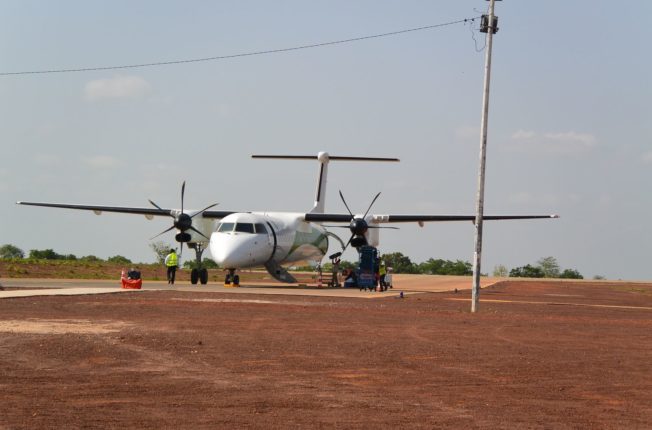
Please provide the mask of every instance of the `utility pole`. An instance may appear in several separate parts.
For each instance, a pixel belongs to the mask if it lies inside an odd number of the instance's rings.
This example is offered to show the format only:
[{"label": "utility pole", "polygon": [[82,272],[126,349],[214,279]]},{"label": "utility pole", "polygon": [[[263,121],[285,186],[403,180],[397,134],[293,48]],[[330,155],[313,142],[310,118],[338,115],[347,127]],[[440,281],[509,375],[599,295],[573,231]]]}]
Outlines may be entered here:
[{"label": "utility pole", "polygon": [[492,43],[493,36],[498,30],[498,20],[494,13],[495,0],[490,0],[489,15],[482,15],[480,31],[486,33],[486,43],[484,87],[481,129],[481,138],[479,162],[478,184],[475,227],[475,246],[473,268],[472,303],[471,312],[477,312],[479,305],[481,264],[483,224],[485,171],[486,155],[487,133],[491,65]]}]

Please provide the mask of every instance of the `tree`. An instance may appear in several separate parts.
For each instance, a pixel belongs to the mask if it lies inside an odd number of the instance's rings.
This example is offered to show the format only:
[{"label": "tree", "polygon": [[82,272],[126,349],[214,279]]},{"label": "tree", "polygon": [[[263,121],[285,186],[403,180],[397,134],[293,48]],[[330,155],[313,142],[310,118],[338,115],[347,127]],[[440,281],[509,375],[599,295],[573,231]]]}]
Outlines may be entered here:
[{"label": "tree", "polygon": [[494,268],[493,272],[493,276],[496,277],[507,277],[509,273],[507,267],[503,265],[496,265]]},{"label": "tree", "polygon": [[544,276],[543,270],[539,267],[532,266],[528,264],[526,266],[519,267],[512,269],[509,273],[509,277],[517,277],[538,278],[543,278]]},{"label": "tree", "polygon": [[157,262],[160,264],[164,264],[165,258],[168,254],[171,247],[166,243],[162,241],[158,241],[156,242],[150,243],[150,247],[155,254],[157,258]]},{"label": "tree", "polygon": [[[219,265],[214,261],[213,260],[208,258],[204,258],[203,260],[202,258],[202,267],[208,269],[219,269]],[[197,265],[196,260],[192,259],[194,260],[188,260],[183,263],[183,267],[187,269],[193,269],[197,267]]]},{"label": "tree", "polygon": [[460,260],[453,261],[447,260],[430,258],[430,259],[415,266],[416,270],[417,271],[409,273],[418,273],[438,275],[447,275],[464,276],[472,274],[472,265],[468,262]]},{"label": "tree", "polygon": [[63,255],[56,253],[53,249],[37,250],[34,249],[29,251],[29,258],[34,259],[60,260],[65,258]]},{"label": "tree", "polygon": [[537,262],[537,266],[543,271],[544,277],[549,278],[558,278],[560,274],[560,268],[555,258],[551,256],[542,258]]},{"label": "tree", "polygon": [[24,252],[19,248],[10,244],[6,244],[0,247],[0,259],[20,259],[24,258]]},{"label": "tree", "polygon": [[573,269],[566,269],[560,274],[559,278],[571,279],[584,279],[584,278],[577,270]]},{"label": "tree", "polygon": [[88,255],[80,258],[80,260],[87,262],[98,262],[102,261],[99,257],[92,255]]},{"label": "tree", "polygon": [[416,265],[406,256],[399,252],[394,252],[396,253],[385,254],[381,256],[381,260],[385,261],[387,267],[392,267],[395,273],[418,273],[418,269]]},{"label": "tree", "polygon": [[132,262],[131,260],[121,255],[114,255],[116,256],[109,257],[106,262],[117,264],[131,264]]},{"label": "tree", "polygon": [[466,276],[473,274],[472,265],[470,262],[460,260],[456,260],[455,262],[448,261],[445,275]]}]

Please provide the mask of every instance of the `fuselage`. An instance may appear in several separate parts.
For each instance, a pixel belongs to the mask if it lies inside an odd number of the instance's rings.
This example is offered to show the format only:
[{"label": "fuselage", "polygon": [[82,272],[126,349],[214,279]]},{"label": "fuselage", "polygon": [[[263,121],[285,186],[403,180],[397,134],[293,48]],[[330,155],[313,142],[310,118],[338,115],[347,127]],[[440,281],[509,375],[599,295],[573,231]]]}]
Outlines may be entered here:
[{"label": "fuselage", "polygon": [[280,265],[295,264],[302,262],[319,262],[328,251],[328,239],[326,231],[320,224],[303,221],[304,213],[257,213],[235,213],[222,218],[210,236],[210,250],[213,260],[223,268],[236,269],[262,266],[271,261]]}]

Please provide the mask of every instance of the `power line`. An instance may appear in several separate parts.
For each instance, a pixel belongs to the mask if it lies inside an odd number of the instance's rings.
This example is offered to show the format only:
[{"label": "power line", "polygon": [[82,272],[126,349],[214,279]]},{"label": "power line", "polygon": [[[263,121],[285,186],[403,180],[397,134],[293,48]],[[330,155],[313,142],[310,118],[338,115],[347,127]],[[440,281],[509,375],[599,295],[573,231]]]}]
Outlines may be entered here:
[{"label": "power line", "polygon": [[377,38],[393,36],[407,33],[432,29],[468,22],[472,22],[479,17],[474,17],[455,21],[401,30],[390,32],[347,39],[291,47],[235,54],[192,59],[164,61],[158,62],[124,65],[97,67],[88,67],[61,69],[38,70],[11,72],[0,72],[0,76],[13,76],[18,75],[41,74],[66,73],[96,71],[126,69],[161,66],[202,62],[223,60],[244,57],[280,53],[308,49],[343,44]]}]

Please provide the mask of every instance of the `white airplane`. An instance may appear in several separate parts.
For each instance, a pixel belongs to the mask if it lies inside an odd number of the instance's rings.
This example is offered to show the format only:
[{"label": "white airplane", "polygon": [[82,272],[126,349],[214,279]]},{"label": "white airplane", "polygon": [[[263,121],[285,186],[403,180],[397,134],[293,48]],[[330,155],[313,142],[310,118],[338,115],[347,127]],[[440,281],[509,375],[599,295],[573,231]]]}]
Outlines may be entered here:
[{"label": "white airplane", "polygon": [[[424,222],[443,221],[475,221],[475,215],[406,215],[368,214],[380,193],[376,195],[364,214],[352,214],[340,190],[340,196],[349,213],[325,213],[325,202],[328,165],[330,161],[366,161],[399,162],[396,158],[351,157],[331,156],[325,152],[321,152],[315,156],[252,155],[252,158],[267,159],[317,160],[320,164],[315,201],[310,212],[245,212],[208,210],[218,204],[211,205],[201,210],[184,210],[185,181],[181,190],[181,209],[166,209],[149,200],[154,208],[65,204],[20,201],[16,204],[70,209],[89,210],[99,215],[103,212],[112,212],[144,215],[149,221],[155,216],[169,216],[173,218],[173,225],[158,235],[176,229],[176,240],[194,250],[198,268],[191,271],[191,283],[206,284],[208,279],[207,269],[201,267],[202,252],[209,246],[212,258],[219,266],[228,270],[227,279],[237,285],[240,280],[235,270],[263,266],[273,277],[281,282],[292,283],[297,281],[284,267],[304,262],[320,262],[327,253],[329,246],[329,238],[337,239],[343,251],[350,245],[356,248],[365,245],[377,247],[379,243],[378,229],[396,227],[385,227],[380,224],[414,222],[422,226]],[[557,215],[496,215],[484,216],[483,220],[496,220],[550,218],[557,218]],[[351,234],[347,243],[326,228],[346,226],[327,226],[322,223],[347,223]]]}]

